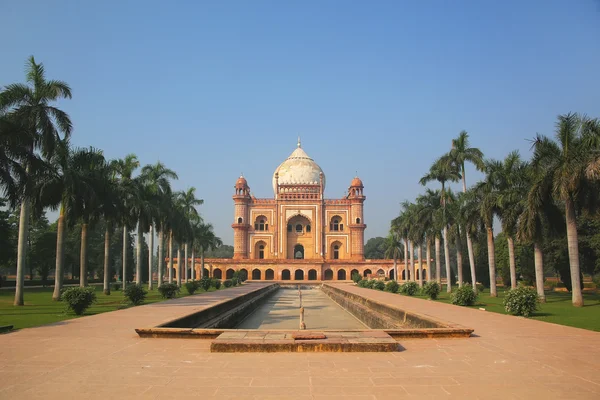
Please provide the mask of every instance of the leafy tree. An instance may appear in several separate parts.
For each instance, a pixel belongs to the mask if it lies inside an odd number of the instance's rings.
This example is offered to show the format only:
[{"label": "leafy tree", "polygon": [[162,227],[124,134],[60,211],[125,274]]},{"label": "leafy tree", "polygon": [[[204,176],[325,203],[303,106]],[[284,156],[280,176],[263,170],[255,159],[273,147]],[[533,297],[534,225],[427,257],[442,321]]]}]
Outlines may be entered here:
[{"label": "leafy tree", "polygon": [[386,238],[382,237],[375,237],[369,239],[366,243],[364,247],[364,255],[366,259],[384,259],[386,250]]}]

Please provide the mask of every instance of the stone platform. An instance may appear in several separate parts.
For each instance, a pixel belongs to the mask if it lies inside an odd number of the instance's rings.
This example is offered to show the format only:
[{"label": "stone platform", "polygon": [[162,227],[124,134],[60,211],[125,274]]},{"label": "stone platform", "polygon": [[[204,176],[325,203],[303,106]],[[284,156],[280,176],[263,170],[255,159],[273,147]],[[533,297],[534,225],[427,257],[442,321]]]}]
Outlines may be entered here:
[{"label": "stone platform", "polygon": [[396,340],[383,331],[310,331],[306,330],[300,331],[293,331],[275,330],[271,331],[255,330],[235,330],[237,331],[224,332],[211,343],[210,351],[214,353],[229,353],[262,352],[268,353],[279,352],[397,352],[400,347]]}]

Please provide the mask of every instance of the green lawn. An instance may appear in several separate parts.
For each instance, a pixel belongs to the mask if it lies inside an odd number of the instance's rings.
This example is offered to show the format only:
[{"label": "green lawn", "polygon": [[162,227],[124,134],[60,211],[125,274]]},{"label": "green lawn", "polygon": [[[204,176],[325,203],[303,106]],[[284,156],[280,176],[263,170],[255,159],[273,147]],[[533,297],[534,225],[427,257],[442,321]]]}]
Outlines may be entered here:
[{"label": "green lawn", "polygon": [[[546,303],[540,304],[540,309],[530,318],[542,321],[597,331],[600,331],[600,294],[594,293],[584,292],[584,302],[585,306],[580,308],[572,306],[571,299],[571,293],[565,292],[554,292],[546,291]],[[498,287],[498,298],[490,297],[488,288],[479,295],[476,305],[470,308],[484,308],[488,311],[506,314],[503,304],[505,290]],[[450,303],[450,298],[449,294],[445,292],[445,285],[438,301],[446,303]],[[418,295],[417,297],[426,299],[428,297]]]},{"label": "green lawn", "polygon": [[[14,290],[0,290],[0,326],[13,325],[15,329],[28,328],[78,317],[74,314],[65,312],[65,303],[52,300],[53,288],[32,288],[25,290],[24,295],[25,305],[20,307],[13,306],[14,296]],[[116,310],[125,304],[122,291],[112,291],[110,295],[104,295],[101,286],[96,286],[97,302],[86,311],[84,316],[97,314]],[[149,291],[144,303],[147,304],[164,301],[157,289]],[[188,296],[186,289],[182,287],[179,297]],[[200,294],[205,292],[201,289],[194,294]],[[215,291],[213,287],[208,292]]]}]

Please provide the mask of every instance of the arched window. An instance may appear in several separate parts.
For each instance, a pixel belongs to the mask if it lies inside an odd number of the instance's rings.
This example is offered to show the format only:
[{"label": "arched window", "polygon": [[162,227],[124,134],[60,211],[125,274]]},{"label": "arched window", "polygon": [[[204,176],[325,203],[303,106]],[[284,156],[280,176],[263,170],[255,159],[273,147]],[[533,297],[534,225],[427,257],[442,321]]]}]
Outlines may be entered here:
[{"label": "arched window", "polygon": [[292,232],[292,225],[290,224],[287,225],[287,230],[288,232]]},{"label": "arched window", "polygon": [[343,226],[341,223],[341,218],[336,216],[337,217],[333,217],[330,224],[330,230],[333,231],[338,231],[343,230]]},{"label": "arched window", "polygon": [[333,259],[339,259],[339,247],[338,245],[334,245],[333,250]]},{"label": "arched window", "polygon": [[264,259],[264,250],[265,246],[264,245],[260,245],[259,248],[259,259]]},{"label": "arched window", "polygon": [[296,224],[295,229],[297,233],[301,233],[303,230],[303,226],[300,224]]},{"label": "arched window", "polygon": [[361,222],[360,218],[356,218],[356,224],[360,224]]},{"label": "arched window", "polygon": [[307,225],[306,228],[306,232],[309,233],[311,232],[311,225]]},{"label": "arched window", "polygon": [[242,224],[243,220],[240,216],[237,220],[238,225],[239,224]]},{"label": "arched window", "polygon": [[254,229],[257,231],[263,231],[268,230],[268,225],[266,219],[262,217],[259,217],[256,221],[255,219]]}]

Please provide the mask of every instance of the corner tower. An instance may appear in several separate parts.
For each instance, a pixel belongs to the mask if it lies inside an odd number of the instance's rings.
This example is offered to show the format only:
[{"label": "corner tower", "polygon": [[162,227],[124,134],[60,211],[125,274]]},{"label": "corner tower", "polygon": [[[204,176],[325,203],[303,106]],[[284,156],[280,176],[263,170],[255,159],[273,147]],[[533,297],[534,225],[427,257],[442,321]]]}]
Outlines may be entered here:
[{"label": "corner tower", "polygon": [[231,225],[234,230],[234,259],[248,259],[248,231],[250,226],[249,223],[249,204],[251,200],[250,189],[245,178],[241,175],[235,185],[235,194],[232,196],[234,201],[234,223]]},{"label": "corner tower", "polygon": [[364,186],[361,180],[356,176],[352,181],[348,191],[348,198],[351,203],[351,208],[350,212],[351,218],[349,222],[349,226],[351,234],[351,243],[352,245],[351,252],[353,260],[364,260],[364,232],[366,228],[366,224],[364,223],[363,206],[366,198],[363,193]]}]

